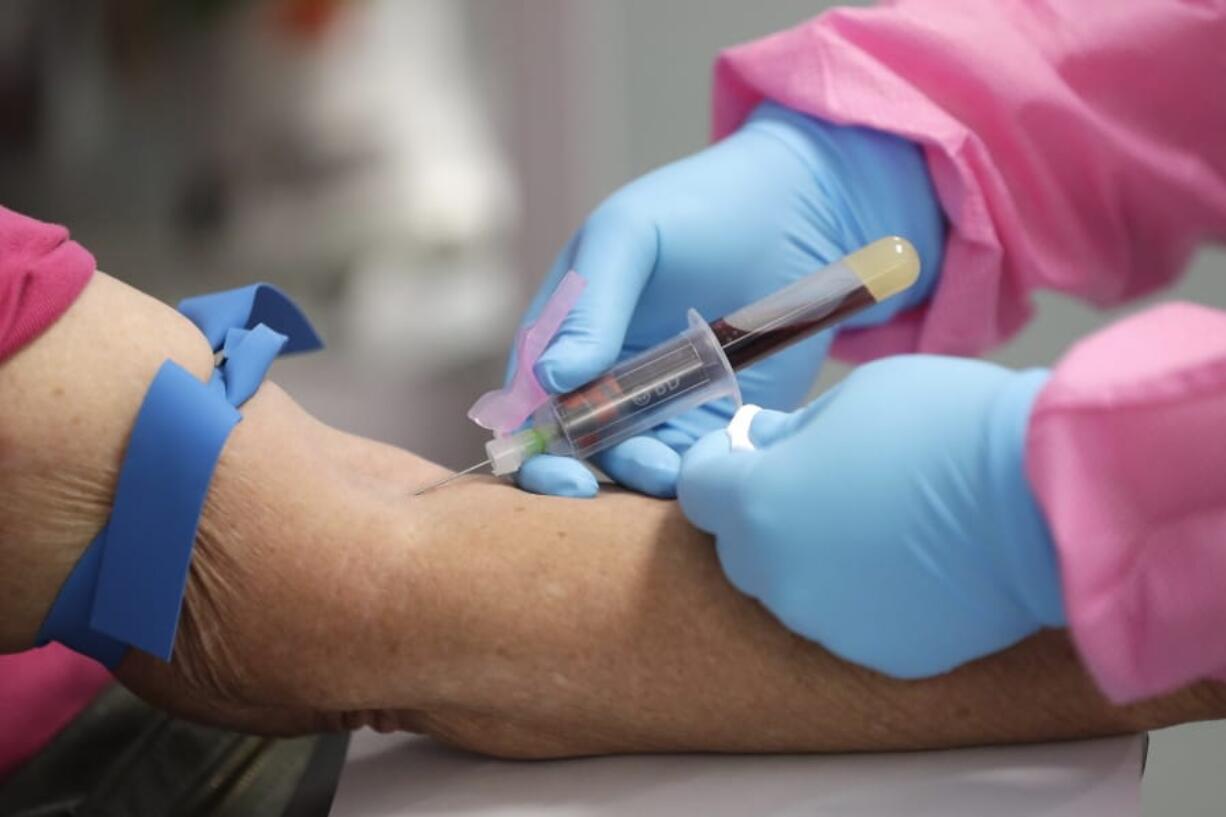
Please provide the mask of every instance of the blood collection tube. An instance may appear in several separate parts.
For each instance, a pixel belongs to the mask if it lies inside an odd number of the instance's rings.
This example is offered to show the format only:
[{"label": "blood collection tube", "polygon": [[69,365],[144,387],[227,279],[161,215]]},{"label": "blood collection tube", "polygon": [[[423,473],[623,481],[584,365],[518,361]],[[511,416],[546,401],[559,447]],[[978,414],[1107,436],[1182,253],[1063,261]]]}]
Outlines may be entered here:
[{"label": "blood collection tube", "polygon": [[755,302],[711,323],[711,327],[732,367],[738,370],[829,327],[911,286],[918,277],[920,264],[914,248],[906,239],[894,236],[880,239]]}]

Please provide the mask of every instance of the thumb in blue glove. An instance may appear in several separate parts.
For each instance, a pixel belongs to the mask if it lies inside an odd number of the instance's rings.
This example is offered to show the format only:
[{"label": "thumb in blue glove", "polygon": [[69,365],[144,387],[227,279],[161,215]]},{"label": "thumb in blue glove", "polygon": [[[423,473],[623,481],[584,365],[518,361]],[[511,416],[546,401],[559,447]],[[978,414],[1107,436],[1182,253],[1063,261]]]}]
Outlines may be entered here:
[{"label": "thumb in blue glove", "polygon": [[[692,307],[709,320],[734,311],[882,236],[896,234],[910,239],[921,255],[922,279],[910,290],[856,317],[859,325],[881,321],[923,300],[931,290],[941,263],[943,222],[920,149],[908,141],[868,129],[835,126],[767,102],[732,136],[694,155],[657,170],[619,190],[595,210],[563,250],[524,319],[532,321],[563,275],[573,267],[588,281],[584,294],[535,369],[543,386],[552,393],[570,391],[604,372],[616,362],[678,334],[685,326],[686,311]],[[700,436],[727,423],[734,405],[724,400],[688,413],[645,436],[629,440],[594,458],[597,465],[619,483],[651,495],[673,496],[682,453]],[[745,401],[788,410],[800,405],[816,377],[831,339],[823,334],[757,364],[738,375]],[[539,492],[587,497],[596,494],[596,480],[582,464],[565,458],[542,456],[529,460],[519,472],[520,486]]]},{"label": "thumb in blue glove", "polygon": [[1047,376],[1041,369],[1017,373],[985,362],[928,356],[903,356],[865,365],[807,408],[793,414],[763,411],[754,420],[750,435],[757,451],[732,451],[725,432],[707,434],[686,453],[677,490],[682,509],[695,526],[714,534],[723,570],[737,589],[759,600],[789,628],[847,660],[902,678],[934,675],[1010,645],[1041,628],[1064,624],[1059,575],[1050,535],[1023,471],[1024,439],[1032,404]]}]

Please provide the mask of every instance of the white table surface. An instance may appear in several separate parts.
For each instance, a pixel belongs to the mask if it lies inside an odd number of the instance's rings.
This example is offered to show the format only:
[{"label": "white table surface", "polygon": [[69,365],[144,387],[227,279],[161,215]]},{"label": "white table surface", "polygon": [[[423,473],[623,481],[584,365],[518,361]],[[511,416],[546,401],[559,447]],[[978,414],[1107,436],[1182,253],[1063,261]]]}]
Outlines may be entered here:
[{"label": "white table surface", "polygon": [[736,756],[700,755],[633,756],[545,762],[498,761],[450,750],[423,737],[362,732],[354,735],[332,810],[334,817],[423,817],[430,814],[481,817],[595,817],[599,815],[677,815],[803,817],[924,817],[972,815],[994,817],[1134,817],[1140,814],[1140,784],[1145,741],[1136,736],[1073,743],[882,755]]}]

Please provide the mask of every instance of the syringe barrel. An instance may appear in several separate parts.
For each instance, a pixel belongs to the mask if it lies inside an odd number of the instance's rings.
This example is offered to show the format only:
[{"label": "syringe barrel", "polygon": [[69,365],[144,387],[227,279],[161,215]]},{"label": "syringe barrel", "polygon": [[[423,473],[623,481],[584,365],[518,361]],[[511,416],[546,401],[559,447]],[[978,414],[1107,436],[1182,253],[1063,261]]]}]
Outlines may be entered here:
[{"label": "syringe barrel", "polygon": [[569,393],[551,398],[533,414],[532,427],[492,439],[485,447],[495,475],[516,471],[526,458],[542,453],[586,458],[624,440],[647,431],[688,410],[729,395],[739,408],[740,394],[734,372],[833,325],[913,285],[919,274],[919,256],[909,242],[893,235],[878,240],[764,298],[707,325],[693,309],[689,313],[689,327],[682,334],[622,362],[603,375]]},{"label": "syringe barrel", "polygon": [[631,437],[641,434],[690,409],[720,398],[731,397],[739,407],[740,395],[734,372],[710,327],[695,311],[690,310],[688,328],[679,335],[618,364],[605,374],[566,394],[552,398],[533,415],[533,426],[549,436],[548,453],[585,458]]}]

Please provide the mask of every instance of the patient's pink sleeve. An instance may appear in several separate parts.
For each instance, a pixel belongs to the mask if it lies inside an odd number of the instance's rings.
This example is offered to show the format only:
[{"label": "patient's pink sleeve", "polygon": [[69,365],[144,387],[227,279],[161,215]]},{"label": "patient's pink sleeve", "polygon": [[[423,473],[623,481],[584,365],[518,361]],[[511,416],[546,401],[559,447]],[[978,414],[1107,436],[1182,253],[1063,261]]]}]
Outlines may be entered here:
[{"label": "patient's pink sleeve", "polygon": [[714,135],[729,134],[765,97],[829,121],[862,125],[897,134],[923,144],[938,196],[951,225],[942,276],[931,303],[879,328],[840,333],[835,352],[855,360],[906,350],[974,355],[1019,330],[1030,315],[1029,295],[1035,288],[1063,291],[1099,305],[1115,304],[1164,286],[1180,272],[1194,247],[1208,236],[1226,236],[1226,3],[1165,0],[1000,0],[902,0],[872,8],[832,10],[803,25],[724,52],[715,67]]},{"label": "patient's pink sleeve", "polygon": [[0,782],[36,754],[73,720],[112,679],[110,673],[101,665],[58,644],[50,644],[44,647],[20,653],[0,656]]},{"label": "patient's pink sleeve", "polygon": [[[39,335],[69,308],[88,282],[94,270],[94,258],[70,238],[67,230],[61,226],[44,223],[0,207],[0,363]],[[110,678],[109,672],[94,662],[55,644],[39,649],[0,657],[0,780],[37,752],[91,700]]]},{"label": "patient's pink sleeve", "polygon": [[1165,692],[1194,681],[1212,678],[1226,680],[1226,616],[1226,312],[1176,302],[1117,323],[1081,342],[1059,363],[1037,401],[1028,432],[1026,460],[1031,482],[1052,529],[1060,560],[1069,625],[1083,659],[1105,693],[1120,703]]},{"label": "patient's pink sleeve", "polygon": [[68,231],[62,226],[40,222],[0,206],[0,362],[41,333],[71,305],[88,282],[94,270],[94,258],[78,244],[70,240]]}]

